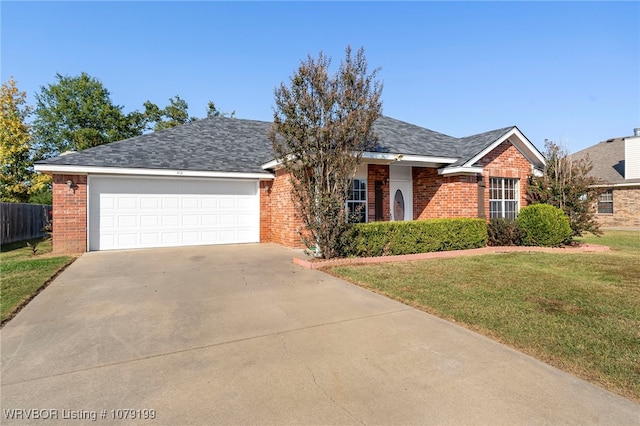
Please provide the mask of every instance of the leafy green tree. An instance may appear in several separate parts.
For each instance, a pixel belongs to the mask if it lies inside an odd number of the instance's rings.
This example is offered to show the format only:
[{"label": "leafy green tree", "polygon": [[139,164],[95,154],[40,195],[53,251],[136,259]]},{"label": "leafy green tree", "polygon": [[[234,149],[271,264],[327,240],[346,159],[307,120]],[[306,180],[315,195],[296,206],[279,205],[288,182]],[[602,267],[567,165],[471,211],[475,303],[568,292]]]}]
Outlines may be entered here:
[{"label": "leafy green tree", "polygon": [[144,103],[146,119],[150,124],[153,123],[153,130],[158,131],[174,127],[197,120],[198,118],[189,116],[188,109],[188,103],[177,95],[169,99],[169,104],[165,108],[161,109],[155,104],[149,101]]},{"label": "leafy green tree", "polygon": [[595,219],[595,207],[601,190],[593,186],[600,182],[595,178],[588,175],[592,168],[592,163],[588,157],[575,160],[562,147],[550,140],[545,140],[545,150],[546,164],[542,176],[531,175],[528,182],[527,197],[531,204],[545,203],[559,208],[568,216],[573,236],[580,236],[586,231],[597,235],[601,234],[599,223]]},{"label": "leafy green tree", "polygon": [[377,138],[372,129],[374,121],[381,116],[381,100],[382,84],[376,80],[378,69],[369,74],[363,48],[352,57],[351,47],[347,47],[346,56],[335,75],[329,76],[330,59],[321,54],[316,61],[310,56],[300,66],[288,85],[282,83],[275,91],[274,121],[270,134],[276,157],[291,176],[292,198],[306,231],[301,233],[302,240],[307,247],[315,250],[316,254],[325,258],[336,257],[340,252],[340,238],[347,228],[348,221],[345,207],[354,176],[359,165],[363,152],[375,146]]},{"label": "leafy green tree", "polygon": [[83,72],[78,76],[73,77],[56,74],[56,83],[41,88],[40,93],[36,95],[35,119],[33,123],[34,136],[36,141],[36,158],[47,158],[71,150],[77,151],[128,138],[142,134],[145,124],[143,115],[136,111],[129,114],[124,114],[121,106],[114,105],[110,97],[110,93],[99,80]]},{"label": "leafy green tree", "polygon": [[9,78],[8,82],[2,84],[0,91],[0,163],[2,167],[0,177],[0,200],[7,202],[28,202],[29,193],[33,171],[30,159],[31,139],[30,129],[26,121],[31,109],[26,103],[26,93],[19,91],[13,78]]},{"label": "leafy green tree", "polygon": [[208,103],[207,110],[207,117],[227,117],[234,118],[235,116],[235,110],[230,113],[224,112],[217,109],[213,101],[209,101]]}]

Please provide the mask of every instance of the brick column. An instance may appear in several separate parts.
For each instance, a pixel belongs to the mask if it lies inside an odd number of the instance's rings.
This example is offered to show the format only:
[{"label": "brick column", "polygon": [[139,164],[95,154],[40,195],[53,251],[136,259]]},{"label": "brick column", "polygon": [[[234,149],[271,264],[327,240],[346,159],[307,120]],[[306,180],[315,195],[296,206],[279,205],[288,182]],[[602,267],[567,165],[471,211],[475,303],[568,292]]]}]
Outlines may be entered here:
[{"label": "brick column", "polygon": [[[53,174],[53,251],[57,254],[72,254],[87,252],[87,175],[73,175]],[[68,181],[73,182],[69,188]]]}]

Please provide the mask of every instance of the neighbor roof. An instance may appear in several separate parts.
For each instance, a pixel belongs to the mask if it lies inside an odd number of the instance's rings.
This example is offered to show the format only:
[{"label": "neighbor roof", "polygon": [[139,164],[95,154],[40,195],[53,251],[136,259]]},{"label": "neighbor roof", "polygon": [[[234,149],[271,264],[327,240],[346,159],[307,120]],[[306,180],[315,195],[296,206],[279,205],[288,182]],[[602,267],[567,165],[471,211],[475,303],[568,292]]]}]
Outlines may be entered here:
[{"label": "neighbor roof", "polygon": [[[627,183],[631,181],[625,179],[625,137],[620,137],[607,140],[575,153],[571,157],[576,160],[588,157],[592,164],[592,168],[588,175],[602,180],[607,183],[614,184]],[[634,179],[633,182],[640,180]]]},{"label": "neighbor roof", "polygon": [[[165,130],[151,133],[38,162],[39,169],[46,170],[46,165],[138,169],[167,169],[191,171],[206,171],[268,174],[261,166],[274,158],[274,153],[268,135],[271,123],[259,121],[221,117],[211,117]],[[374,129],[380,137],[374,152],[458,159],[454,165],[463,165],[515,127],[508,127],[462,138],[457,138],[382,115],[374,124]]]}]

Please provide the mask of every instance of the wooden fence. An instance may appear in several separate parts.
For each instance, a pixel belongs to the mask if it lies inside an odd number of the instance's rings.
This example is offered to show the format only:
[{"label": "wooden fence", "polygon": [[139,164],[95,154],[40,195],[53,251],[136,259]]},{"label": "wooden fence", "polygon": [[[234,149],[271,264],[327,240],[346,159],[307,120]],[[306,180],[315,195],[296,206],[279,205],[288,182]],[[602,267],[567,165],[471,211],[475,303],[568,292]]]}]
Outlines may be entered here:
[{"label": "wooden fence", "polygon": [[42,237],[46,235],[43,229],[47,223],[47,219],[51,219],[52,206],[48,205],[0,202],[0,243],[3,244]]}]

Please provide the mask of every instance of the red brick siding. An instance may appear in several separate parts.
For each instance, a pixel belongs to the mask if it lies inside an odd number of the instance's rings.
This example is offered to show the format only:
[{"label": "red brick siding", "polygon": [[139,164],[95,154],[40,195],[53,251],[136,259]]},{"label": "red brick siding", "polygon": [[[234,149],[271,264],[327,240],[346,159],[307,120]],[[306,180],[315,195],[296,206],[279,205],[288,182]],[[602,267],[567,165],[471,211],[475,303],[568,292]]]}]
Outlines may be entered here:
[{"label": "red brick siding", "polygon": [[[67,254],[82,253],[87,251],[87,175],[71,175],[53,174],[53,249],[55,254]],[[67,180],[73,181],[72,189],[68,187]]]},{"label": "red brick siding", "polygon": [[[298,216],[291,197],[291,191],[290,174],[283,170],[277,170],[275,179],[270,182],[270,189],[268,194],[261,195],[261,208],[263,205],[263,197],[265,204],[269,204],[268,212],[263,221],[261,212],[261,241],[270,241],[285,246],[295,248],[299,248],[303,247],[298,231],[302,226],[302,222]],[[264,234],[262,229],[264,223]]]},{"label": "red brick siding", "polygon": [[375,221],[375,182],[380,181],[384,182],[382,189],[383,193],[382,208],[383,221],[390,221],[390,215],[389,180],[389,166],[387,165],[369,164],[367,168],[367,197],[368,221],[371,222]]},{"label": "red brick siding", "polygon": [[260,181],[259,187],[260,195],[259,193],[260,201],[260,242],[266,243],[272,241],[272,223],[271,210],[270,193],[273,182],[269,179],[264,181]]},{"label": "red brick siding", "polygon": [[437,218],[477,217],[477,178],[473,176],[459,176],[447,177],[439,175],[437,169],[421,167],[412,167],[413,181],[413,216],[414,220]]},{"label": "red brick siding", "polygon": [[483,176],[486,186],[484,195],[485,201],[485,217],[489,220],[489,196],[490,178],[512,178],[519,179],[520,201],[520,208],[527,206],[526,194],[528,177],[531,172],[531,164],[520,152],[520,151],[509,142],[505,141],[485,156],[479,162],[483,167]]}]

